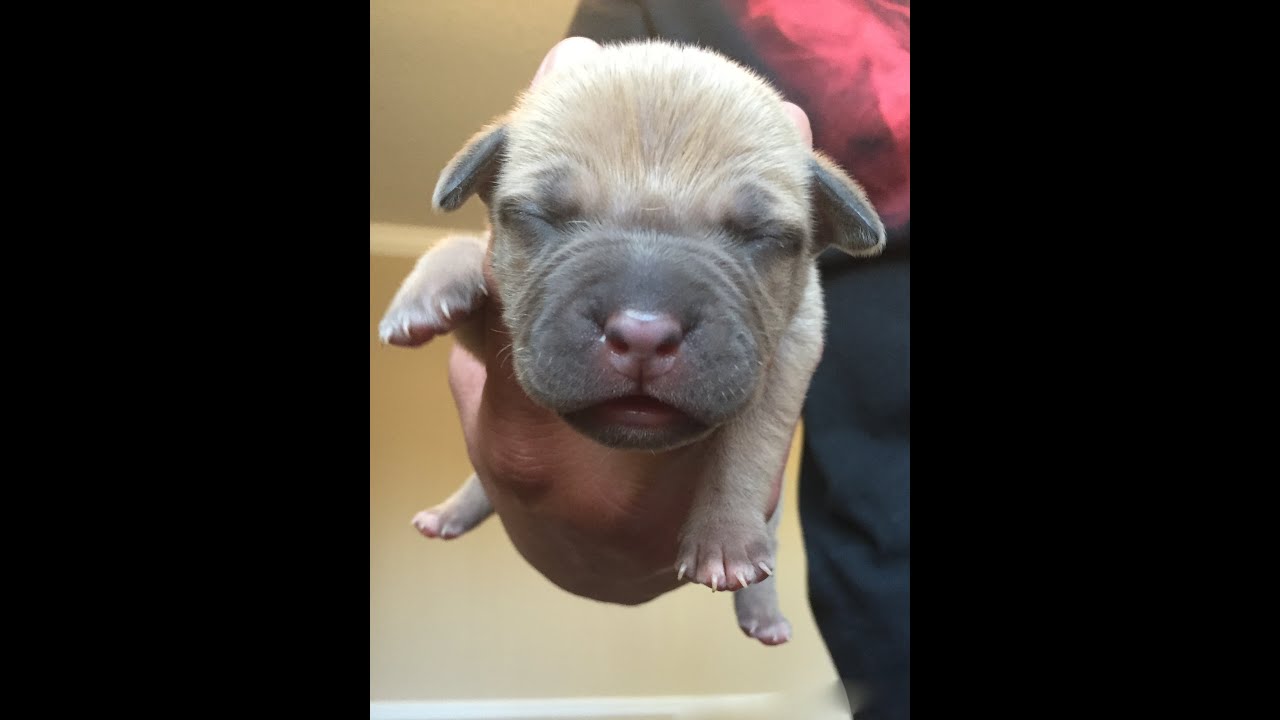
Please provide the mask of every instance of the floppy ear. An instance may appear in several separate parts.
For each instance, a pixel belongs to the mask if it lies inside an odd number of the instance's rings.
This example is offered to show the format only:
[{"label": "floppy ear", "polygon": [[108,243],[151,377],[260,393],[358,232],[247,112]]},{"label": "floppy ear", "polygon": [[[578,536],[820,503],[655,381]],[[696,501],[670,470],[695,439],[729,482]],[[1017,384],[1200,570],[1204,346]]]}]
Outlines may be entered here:
[{"label": "floppy ear", "polygon": [[473,194],[478,192],[482,200],[487,203],[495,176],[500,166],[504,152],[507,131],[505,122],[499,122],[486,127],[472,137],[443,170],[435,188],[432,199],[433,207],[439,211],[452,211],[457,209]]},{"label": "floppy ear", "polygon": [[861,187],[829,158],[820,152],[815,151],[811,160],[811,184],[816,224],[816,241],[815,252],[820,252],[828,246],[833,246],[855,257],[865,257],[879,254],[885,246],[885,230],[882,222]]}]

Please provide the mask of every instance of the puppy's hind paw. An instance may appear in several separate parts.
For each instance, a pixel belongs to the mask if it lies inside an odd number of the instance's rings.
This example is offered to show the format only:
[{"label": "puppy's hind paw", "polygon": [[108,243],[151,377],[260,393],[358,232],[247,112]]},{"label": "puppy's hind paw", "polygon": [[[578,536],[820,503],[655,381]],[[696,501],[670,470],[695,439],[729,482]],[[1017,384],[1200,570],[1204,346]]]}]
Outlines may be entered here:
[{"label": "puppy's hind paw", "polygon": [[478,525],[493,513],[493,509],[478,478],[473,473],[455,493],[442,503],[417,513],[412,520],[412,524],[419,533],[428,538],[452,539],[462,535]]},{"label": "puppy's hind paw", "polygon": [[450,508],[441,506],[416,513],[411,523],[424,537],[447,540],[456,538],[464,534],[478,523],[479,519],[460,517],[458,513],[452,512]]},{"label": "puppy's hind paw", "polygon": [[771,646],[778,645],[788,642],[791,637],[791,627],[788,621],[778,613],[773,617],[761,619],[751,619],[745,624],[740,624],[740,628],[747,635],[758,640],[762,643]]}]

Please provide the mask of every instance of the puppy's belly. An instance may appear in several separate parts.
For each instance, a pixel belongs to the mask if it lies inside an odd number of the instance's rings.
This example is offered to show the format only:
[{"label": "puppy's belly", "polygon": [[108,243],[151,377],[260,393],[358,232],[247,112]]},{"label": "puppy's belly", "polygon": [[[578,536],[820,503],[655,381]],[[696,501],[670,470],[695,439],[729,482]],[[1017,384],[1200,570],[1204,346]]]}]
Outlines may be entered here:
[{"label": "puppy's belly", "polygon": [[[674,562],[678,553],[680,531],[688,517],[695,490],[710,465],[698,444],[658,456],[599,448],[589,460],[596,467],[609,468],[608,473],[590,481],[567,478],[538,479],[498,473],[499,480],[483,480],[488,495],[512,543],[529,564],[557,586],[573,594],[604,602],[632,605],[648,602],[688,582],[677,580]],[[782,478],[779,471],[769,507],[760,509],[768,517],[775,511]]]}]

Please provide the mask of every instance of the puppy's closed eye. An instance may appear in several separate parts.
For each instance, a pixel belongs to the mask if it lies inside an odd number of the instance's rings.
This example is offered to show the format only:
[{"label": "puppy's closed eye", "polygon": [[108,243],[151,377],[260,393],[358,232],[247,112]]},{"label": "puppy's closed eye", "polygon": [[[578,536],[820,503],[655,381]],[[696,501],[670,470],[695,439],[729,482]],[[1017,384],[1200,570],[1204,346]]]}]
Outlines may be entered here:
[{"label": "puppy's closed eye", "polygon": [[738,220],[728,220],[723,224],[724,230],[734,241],[744,246],[757,250],[774,249],[789,253],[801,251],[804,244],[804,233],[802,228],[791,224],[769,219],[745,223]]},{"label": "puppy's closed eye", "polygon": [[773,196],[763,188],[753,185],[748,185],[737,192],[721,224],[722,230],[735,241],[746,246],[760,246],[787,251],[799,251],[804,245],[804,228],[779,219],[771,210],[775,207]]},{"label": "puppy's closed eye", "polygon": [[748,247],[764,246],[789,252],[798,252],[803,248],[805,236],[802,227],[779,219],[758,208],[734,213],[722,221],[722,230],[735,242]]},{"label": "puppy's closed eye", "polygon": [[497,213],[500,220],[504,225],[516,226],[533,222],[550,223],[543,210],[533,202],[522,199],[508,199],[503,201],[498,205]]},{"label": "puppy's closed eye", "polygon": [[566,236],[575,229],[575,213],[559,205],[538,203],[525,198],[511,198],[498,203],[496,213],[499,223],[510,231],[512,238],[527,244],[532,247],[550,247],[562,244]]},{"label": "puppy's closed eye", "polygon": [[564,210],[554,205],[543,204],[521,198],[513,198],[502,201],[499,205],[497,212],[499,219],[503,225],[518,228],[524,227],[528,228],[542,226],[554,229],[560,229],[573,217]]}]

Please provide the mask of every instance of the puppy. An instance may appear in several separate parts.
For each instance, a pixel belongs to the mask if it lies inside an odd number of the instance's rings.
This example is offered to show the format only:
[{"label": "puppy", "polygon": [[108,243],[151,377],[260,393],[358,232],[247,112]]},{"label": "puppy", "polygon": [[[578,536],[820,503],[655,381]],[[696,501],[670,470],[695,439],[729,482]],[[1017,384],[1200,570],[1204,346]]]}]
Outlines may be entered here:
[{"label": "puppy", "polygon": [[588,63],[557,69],[522,96],[512,111],[475,135],[442,171],[432,199],[436,209],[450,212],[477,194],[490,210],[488,237],[450,237],[426,252],[397,292],[379,328],[384,343],[413,347],[447,331],[479,358],[498,332],[509,333],[509,345],[487,372],[511,372],[526,396],[583,442],[578,448],[546,448],[585,458],[608,474],[570,497],[520,484],[521,466],[473,474],[452,497],[415,517],[414,524],[427,537],[456,538],[496,511],[517,548],[536,569],[569,592],[604,601],[636,605],[690,581],[733,592],[740,628],[768,645],[787,641],[791,628],[777,606],[774,572],[780,477],[811,377],[822,352],[825,317],[815,259],[828,246],[862,257],[884,248],[884,226],[860,187],[826,157],[811,150],[785,112],[779,94],[752,72],[710,51],[658,42],[608,45]]}]

